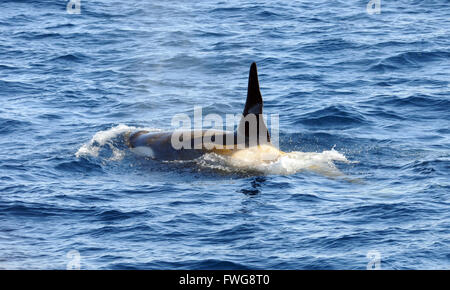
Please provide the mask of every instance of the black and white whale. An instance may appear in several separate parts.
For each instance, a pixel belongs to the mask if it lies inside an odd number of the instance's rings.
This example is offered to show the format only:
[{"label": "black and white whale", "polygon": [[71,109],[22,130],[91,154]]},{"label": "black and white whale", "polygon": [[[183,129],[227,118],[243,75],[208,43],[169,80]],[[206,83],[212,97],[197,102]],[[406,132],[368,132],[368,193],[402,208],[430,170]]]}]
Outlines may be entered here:
[{"label": "black and white whale", "polygon": [[[248,171],[266,174],[293,174],[300,171],[310,171],[334,178],[342,176],[349,181],[356,182],[357,180],[349,179],[335,166],[334,162],[350,163],[345,156],[334,149],[317,152],[303,152],[299,151],[285,152],[278,149],[278,132],[277,128],[278,120],[276,114],[271,114],[270,122],[272,136],[269,132],[263,118],[263,103],[259,84],[256,63],[251,64],[249,76],[247,97],[242,115],[233,115],[233,122],[238,121],[236,130],[225,131],[218,130],[221,126],[214,126],[214,130],[191,129],[190,117],[184,114],[175,115],[172,119],[172,126],[177,116],[183,115],[189,122],[182,124],[188,126],[179,126],[186,129],[178,129],[172,132],[158,132],[132,127],[122,124],[104,131],[97,132],[90,141],[79,148],[75,155],[79,158],[89,156],[107,161],[115,161],[122,160],[126,153],[116,146],[116,137],[120,137],[127,144],[130,151],[148,158],[164,161],[171,161],[188,160],[202,167],[224,170],[228,172],[244,172]],[[206,115],[209,121],[220,123],[215,121],[222,118],[216,114]],[[106,159],[104,154],[112,150],[112,155]],[[198,124],[196,120],[194,107],[194,124]],[[227,128],[232,128],[228,122],[227,120]],[[219,118],[208,118],[213,115]]]},{"label": "black and white whale", "polygon": [[249,160],[257,162],[272,161],[286,154],[271,144],[271,138],[263,117],[263,101],[260,89],[256,63],[252,63],[250,68],[246,103],[237,130],[233,132],[213,130],[195,130],[168,132],[152,132],[141,130],[130,134],[127,142],[132,151],[137,153],[154,159],[167,160],[181,160],[192,159],[207,153],[213,152],[217,154],[229,156],[234,159]]}]

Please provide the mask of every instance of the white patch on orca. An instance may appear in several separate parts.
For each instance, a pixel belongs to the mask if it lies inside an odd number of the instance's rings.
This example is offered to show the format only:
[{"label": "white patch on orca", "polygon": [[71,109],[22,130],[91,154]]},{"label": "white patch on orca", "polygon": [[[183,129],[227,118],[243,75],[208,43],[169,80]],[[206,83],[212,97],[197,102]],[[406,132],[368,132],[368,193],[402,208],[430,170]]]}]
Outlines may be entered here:
[{"label": "white patch on orca", "polygon": [[138,146],[140,147],[131,148],[130,150],[134,153],[138,155],[151,158],[155,158],[155,156],[154,152],[150,147],[146,146]]}]

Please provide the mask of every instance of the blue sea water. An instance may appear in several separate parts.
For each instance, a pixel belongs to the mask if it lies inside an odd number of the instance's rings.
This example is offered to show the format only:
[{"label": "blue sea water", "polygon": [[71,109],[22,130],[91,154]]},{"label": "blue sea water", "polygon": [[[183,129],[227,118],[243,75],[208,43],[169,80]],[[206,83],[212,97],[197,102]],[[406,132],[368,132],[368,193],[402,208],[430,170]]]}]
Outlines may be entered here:
[{"label": "blue sea water", "polygon": [[[135,1],[81,0],[81,14],[67,14],[65,0],[1,0],[0,7],[0,269],[66,269],[73,259],[72,251],[78,251],[81,269],[364,269],[373,262],[372,252],[378,253],[381,269],[450,269],[450,2],[445,0],[381,1],[381,14],[367,14],[367,0],[303,1]],[[288,152],[336,153],[350,162],[324,161],[340,170],[347,178],[334,178],[301,168],[302,161],[289,170],[246,171],[227,167],[216,160],[199,159],[191,162],[165,162],[137,157],[125,145],[126,133],[136,128],[171,129],[171,119],[177,112],[192,115],[194,106],[203,106],[204,113],[233,114],[243,112],[249,67],[254,60],[258,64],[265,114],[279,113],[281,150]],[[292,165],[278,164],[286,170]]]}]

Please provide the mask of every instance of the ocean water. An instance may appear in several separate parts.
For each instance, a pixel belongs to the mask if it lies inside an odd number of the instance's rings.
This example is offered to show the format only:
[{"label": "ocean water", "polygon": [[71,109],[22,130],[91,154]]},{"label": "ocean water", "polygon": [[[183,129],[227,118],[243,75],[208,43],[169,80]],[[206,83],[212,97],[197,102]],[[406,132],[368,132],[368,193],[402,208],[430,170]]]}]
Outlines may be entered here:
[{"label": "ocean water", "polygon": [[[81,0],[81,14],[68,14],[65,0],[1,0],[0,7],[0,269],[152,269],[364,269],[375,266],[385,269],[450,269],[450,4],[447,0],[399,1],[382,0],[380,14],[367,14],[367,1],[266,1],[130,1]],[[171,130],[171,118],[178,113],[192,115],[194,106],[203,106],[203,113],[232,114],[243,112],[249,67],[254,60],[258,65],[265,114],[279,114],[280,148],[291,155],[270,165],[233,166],[212,153],[190,161],[168,162],[139,157],[126,147],[126,135],[136,129]]]}]

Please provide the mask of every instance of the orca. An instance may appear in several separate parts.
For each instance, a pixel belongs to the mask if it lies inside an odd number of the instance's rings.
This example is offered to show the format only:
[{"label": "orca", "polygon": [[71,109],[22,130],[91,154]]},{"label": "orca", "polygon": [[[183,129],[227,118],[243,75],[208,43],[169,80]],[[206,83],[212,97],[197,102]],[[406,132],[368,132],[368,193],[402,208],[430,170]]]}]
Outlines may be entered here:
[{"label": "orca", "polygon": [[[285,153],[279,150],[271,144],[271,138],[268,130],[263,118],[263,101],[260,88],[256,63],[254,61],[250,67],[248,82],[247,96],[242,116],[237,129],[235,132],[211,130],[191,130],[182,132],[178,132],[182,137],[184,144],[189,144],[188,148],[174,148],[172,141],[174,132],[151,132],[144,130],[137,131],[129,135],[127,143],[131,150],[138,154],[154,159],[167,160],[184,160],[197,158],[203,154],[211,152],[232,157],[236,159],[260,161],[273,161]],[[196,147],[195,144],[200,144],[202,145]]]}]

